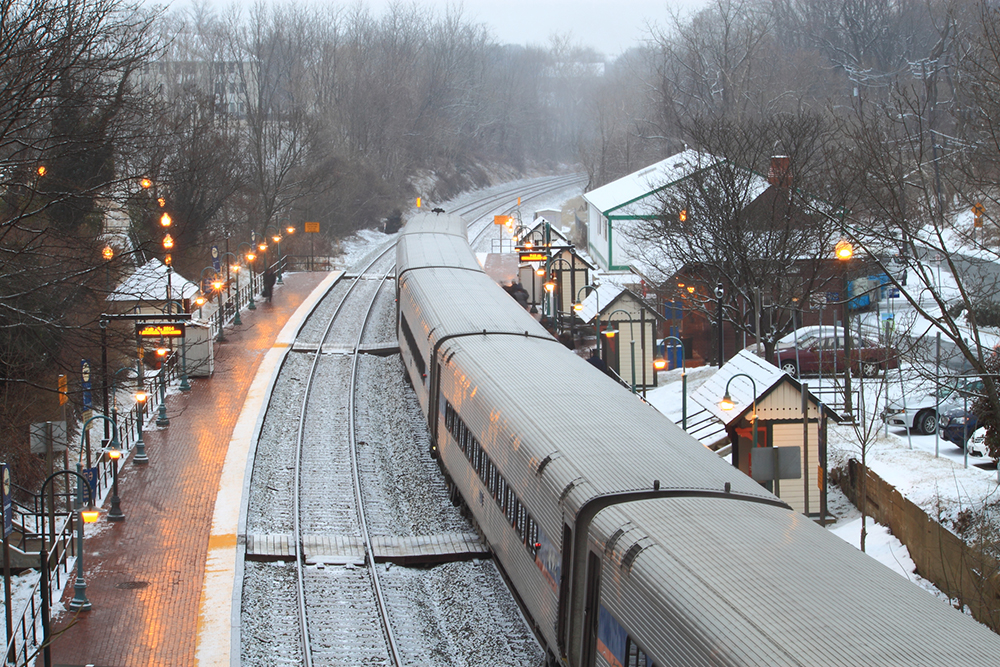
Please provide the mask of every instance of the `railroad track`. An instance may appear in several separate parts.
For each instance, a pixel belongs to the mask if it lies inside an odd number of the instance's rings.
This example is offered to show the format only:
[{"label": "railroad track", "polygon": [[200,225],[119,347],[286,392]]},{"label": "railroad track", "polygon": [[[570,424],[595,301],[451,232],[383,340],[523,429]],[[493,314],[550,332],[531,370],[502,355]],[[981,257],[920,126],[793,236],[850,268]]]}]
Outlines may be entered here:
[{"label": "railroad track", "polygon": [[[447,491],[428,452],[426,429],[414,396],[405,388],[395,342],[394,290],[388,288],[394,243],[389,243],[373,252],[320,302],[303,327],[279,375],[261,432],[250,489],[243,601],[242,665],[446,665],[479,662],[501,665],[540,663],[541,655],[491,561],[474,559],[486,553],[471,527],[447,501]],[[451,210],[471,218],[470,237],[480,236],[492,227],[492,211],[518,194],[525,200],[573,185],[578,176],[504,190]],[[428,569],[391,568],[391,563],[429,558],[446,564]],[[478,616],[484,629],[502,629],[495,638],[467,629]],[[468,599],[454,599],[455,587],[471,589]]]}]

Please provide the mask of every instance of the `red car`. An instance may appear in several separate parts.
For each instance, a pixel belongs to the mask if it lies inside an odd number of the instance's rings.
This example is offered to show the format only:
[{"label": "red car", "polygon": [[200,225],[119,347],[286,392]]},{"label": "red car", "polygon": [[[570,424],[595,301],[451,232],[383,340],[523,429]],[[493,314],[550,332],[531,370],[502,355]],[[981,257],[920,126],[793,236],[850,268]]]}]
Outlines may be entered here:
[{"label": "red car", "polygon": [[[800,340],[798,346],[779,349],[775,353],[775,365],[793,376],[815,374],[829,375],[835,372],[842,372],[846,365],[843,336],[817,335]],[[851,368],[854,373],[864,376],[872,377],[887,369],[898,368],[898,353],[893,349],[884,347],[854,335],[851,341]]]}]

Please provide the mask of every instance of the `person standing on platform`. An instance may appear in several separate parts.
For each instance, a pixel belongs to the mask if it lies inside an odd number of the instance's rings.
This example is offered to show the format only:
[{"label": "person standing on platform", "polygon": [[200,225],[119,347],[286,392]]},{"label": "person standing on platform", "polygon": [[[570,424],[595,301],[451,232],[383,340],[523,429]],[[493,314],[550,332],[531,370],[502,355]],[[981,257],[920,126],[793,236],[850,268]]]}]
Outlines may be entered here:
[{"label": "person standing on platform", "polygon": [[274,286],[276,282],[276,276],[271,268],[267,268],[263,274],[263,288],[261,294],[262,297],[266,297],[269,302],[271,301]]}]

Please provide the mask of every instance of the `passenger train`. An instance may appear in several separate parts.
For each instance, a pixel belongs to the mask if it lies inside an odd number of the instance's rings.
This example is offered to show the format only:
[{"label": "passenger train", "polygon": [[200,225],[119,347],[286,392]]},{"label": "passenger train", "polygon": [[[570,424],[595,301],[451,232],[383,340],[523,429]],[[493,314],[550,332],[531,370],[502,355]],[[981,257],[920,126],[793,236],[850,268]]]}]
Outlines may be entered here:
[{"label": "passenger train", "polygon": [[457,215],[421,212],[406,222],[397,242],[397,330],[404,366],[427,417],[433,449],[456,501],[466,505],[547,650],[549,663],[573,667],[783,665],[997,665],[1000,637],[893,572],[794,510],[692,438],[660,413],[553,339],[533,318],[484,273],[468,244],[465,222]]}]

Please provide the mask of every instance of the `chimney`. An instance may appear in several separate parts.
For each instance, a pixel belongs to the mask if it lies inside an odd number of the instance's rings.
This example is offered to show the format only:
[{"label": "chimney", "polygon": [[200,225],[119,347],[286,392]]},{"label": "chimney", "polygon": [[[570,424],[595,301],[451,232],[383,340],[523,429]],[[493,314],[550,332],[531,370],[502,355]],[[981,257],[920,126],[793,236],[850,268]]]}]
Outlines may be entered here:
[{"label": "chimney", "polygon": [[792,177],[790,167],[790,156],[772,156],[770,160],[770,167],[768,175],[768,182],[772,185],[786,189],[791,187]]}]

